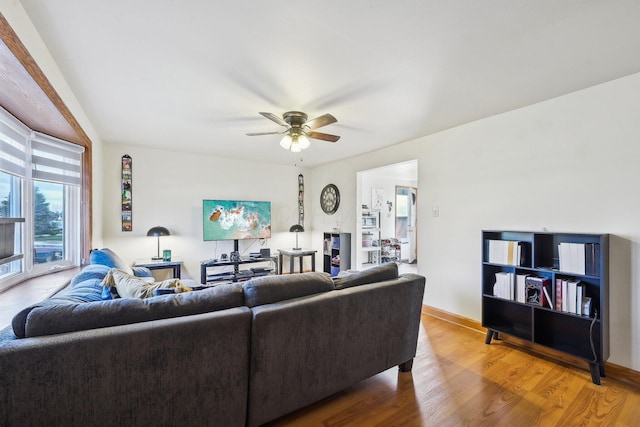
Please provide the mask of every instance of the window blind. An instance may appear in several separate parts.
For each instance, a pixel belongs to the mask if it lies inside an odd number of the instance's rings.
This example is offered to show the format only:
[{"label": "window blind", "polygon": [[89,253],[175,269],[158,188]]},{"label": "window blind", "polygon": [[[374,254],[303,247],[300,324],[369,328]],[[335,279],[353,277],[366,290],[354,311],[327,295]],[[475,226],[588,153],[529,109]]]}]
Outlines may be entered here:
[{"label": "window blind", "polygon": [[81,185],[82,181],[82,154],[85,148],[46,135],[35,132],[31,142],[31,150],[32,176],[34,179],[65,184]]},{"label": "window blind", "polygon": [[0,170],[13,175],[24,178],[26,173],[26,158],[27,160],[26,150],[27,134],[22,134],[7,122],[0,120]]}]

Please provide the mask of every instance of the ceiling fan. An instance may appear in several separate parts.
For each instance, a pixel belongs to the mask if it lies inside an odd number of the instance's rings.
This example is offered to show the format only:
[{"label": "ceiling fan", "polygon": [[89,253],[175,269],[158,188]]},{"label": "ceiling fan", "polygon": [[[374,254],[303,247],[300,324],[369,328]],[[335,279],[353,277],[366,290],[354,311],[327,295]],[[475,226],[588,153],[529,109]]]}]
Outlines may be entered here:
[{"label": "ceiling fan", "polygon": [[285,134],[280,144],[283,148],[294,152],[298,152],[310,146],[309,138],[322,140],[330,142],[335,142],[339,140],[340,136],[333,135],[314,131],[315,129],[337,122],[336,118],[330,114],[325,114],[314,119],[307,121],[307,114],[299,111],[290,111],[284,113],[282,119],[274,114],[266,112],[260,112],[261,115],[271,120],[281,126],[286,128],[281,131],[277,131],[253,133],[248,133],[245,135],[252,136],[278,134]]}]

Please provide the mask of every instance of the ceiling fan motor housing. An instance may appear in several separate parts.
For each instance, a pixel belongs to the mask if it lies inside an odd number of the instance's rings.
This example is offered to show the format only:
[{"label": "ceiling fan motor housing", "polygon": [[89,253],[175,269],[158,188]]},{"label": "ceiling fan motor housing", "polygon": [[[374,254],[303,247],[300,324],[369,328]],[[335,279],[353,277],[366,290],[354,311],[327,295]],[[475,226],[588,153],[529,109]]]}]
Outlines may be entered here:
[{"label": "ceiling fan motor housing", "polygon": [[285,122],[289,124],[290,126],[299,128],[303,126],[306,122],[308,117],[305,113],[297,111],[290,111],[283,114],[283,118]]}]

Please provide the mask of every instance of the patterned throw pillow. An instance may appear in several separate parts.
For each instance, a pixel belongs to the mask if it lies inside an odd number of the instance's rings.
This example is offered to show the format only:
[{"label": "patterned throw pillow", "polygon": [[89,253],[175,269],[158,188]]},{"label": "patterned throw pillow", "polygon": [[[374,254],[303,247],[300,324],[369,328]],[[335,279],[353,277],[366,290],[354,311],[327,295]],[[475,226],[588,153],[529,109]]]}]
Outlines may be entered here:
[{"label": "patterned throw pillow", "polygon": [[115,287],[119,296],[123,298],[147,298],[155,296],[156,290],[159,289],[173,288],[175,293],[186,292],[193,290],[186,286],[178,279],[171,279],[159,282],[151,282],[147,280],[133,276],[113,267],[105,277],[101,284],[106,287]]}]

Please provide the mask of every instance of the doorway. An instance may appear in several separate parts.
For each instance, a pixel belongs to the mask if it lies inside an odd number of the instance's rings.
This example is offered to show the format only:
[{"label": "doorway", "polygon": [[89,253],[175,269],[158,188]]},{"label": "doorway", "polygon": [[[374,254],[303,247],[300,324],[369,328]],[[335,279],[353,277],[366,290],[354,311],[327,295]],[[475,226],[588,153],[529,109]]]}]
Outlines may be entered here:
[{"label": "doorway", "polygon": [[[362,226],[356,227],[355,240],[355,267],[360,270],[372,266],[370,254],[375,249],[375,245],[379,245],[380,257],[380,262],[394,261],[398,263],[399,269],[404,272],[412,272],[417,270],[417,214],[418,164],[417,159],[376,168],[357,172],[356,176],[357,188],[357,200],[356,223]],[[379,223],[375,230],[374,236],[380,243],[372,243],[370,227],[363,227],[364,215],[368,218],[373,214]],[[396,193],[400,190],[400,196]]]}]

